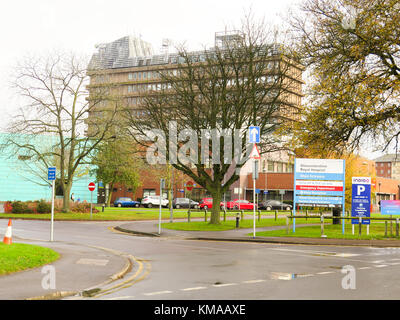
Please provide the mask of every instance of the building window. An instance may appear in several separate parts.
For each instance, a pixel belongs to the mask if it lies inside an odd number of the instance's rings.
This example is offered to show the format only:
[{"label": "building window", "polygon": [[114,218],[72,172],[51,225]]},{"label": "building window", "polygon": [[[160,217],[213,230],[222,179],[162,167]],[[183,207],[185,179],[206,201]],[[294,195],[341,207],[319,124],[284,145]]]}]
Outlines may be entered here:
[{"label": "building window", "polygon": [[143,197],[148,196],[156,195],[156,193],[155,189],[143,189]]},{"label": "building window", "polygon": [[283,163],[279,163],[278,161],[277,166],[277,172],[283,172]]},{"label": "building window", "polygon": [[128,75],[128,79],[131,80],[133,79],[133,73],[129,73]]},{"label": "building window", "polygon": [[274,162],[270,161],[268,161],[268,172],[274,172]]}]

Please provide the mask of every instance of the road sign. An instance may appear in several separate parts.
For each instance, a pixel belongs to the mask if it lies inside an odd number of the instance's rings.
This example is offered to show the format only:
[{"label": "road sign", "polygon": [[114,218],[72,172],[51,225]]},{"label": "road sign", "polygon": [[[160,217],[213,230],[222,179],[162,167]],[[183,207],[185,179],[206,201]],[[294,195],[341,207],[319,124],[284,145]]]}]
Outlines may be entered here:
[{"label": "road sign", "polygon": [[381,214],[384,215],[399,215],[400,213],[400,201],[398,200],[381,200],[380,202],[381,210]]},{"label": "road sign", "polygon": [[264,194],[268,194],[268,190],[264,190],[263,194],[264,192]]},{"label": "road sign", "polygon": [[[352,177],[352,207],[351,216],[359,218],[360,217],[370,217],[371,195],[371,177]],[[363,219],[362,224],[370,225],[370,220]],[[352,224],[359,224],[359,219],[352,219]]]},{"label": "road sign", "polygon": [[93,192],[95,189],[95,184],[96,183],[93,182],[89,183],[88,187],[89,191]]},{"label": "road sign", "polygon": [[48,180],[51,181],[55,180],[56,178],[56,167],[48,167]]},{"label": "road sign", "polygon": [[260,194],[261,190],[259,189],[257,189],[255,190],[256,194]]},{"label": "road sign", "polygon": [[[342,216],[344,216],[345,186],[344,188],[345,174],[345,161],[341,159],[304,159],[296,158],[294,166],[294,188],[293,215],[296,215],[296,206],[310,206],[323,207],[327,206],[332,207],[341,205],[342,209]],[[293,232],[295,232],[295,219],[293,219]],[[344,235],[344,222],[342,225],[342,232]]]},{"label": "road sign", "polygon": [[186,188],[188,191],[192,191],[193,187],[193,183],[194,182],[190,181],[186,183]]},{"label": "road sign", "polygon": [[253,148],[249,156],[249,158],[254,159],[256,160],[261,158],[260,155],[258,148],[256,144],[254,144]]},{"label": "road sign", "polygon": [[249,129],[249,142],[252,143],[260,143],[260,127],[258,126],[250,126]]}]

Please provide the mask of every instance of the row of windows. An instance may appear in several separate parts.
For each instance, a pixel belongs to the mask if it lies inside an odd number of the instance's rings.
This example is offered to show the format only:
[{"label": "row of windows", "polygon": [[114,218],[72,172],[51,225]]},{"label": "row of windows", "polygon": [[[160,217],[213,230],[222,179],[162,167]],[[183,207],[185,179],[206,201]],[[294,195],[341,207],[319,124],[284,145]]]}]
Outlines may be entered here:
[{"label": "row of windows", "polygon": [[269,161],[263,160],[263,171],[273,172],[288,173],[292,173],[294,169],[294,165],[289,163],[272,161]]},{"label": "row of windows", "polygon": [[154,83],[152,84],[140,84],[128,85],[127,88],[127,92],[130,93],[135,92],[152,91],[163,90],[167,89],[171,89],[171,84],[161,83]]},{"label": "row of windows", "polygon": [[[380,162],[382,163],[376,163],[377,168],[378,166],[383,167],[384,165],[384,163]],[[386,164],[388,165],[386,166],[391,167],[391,163],[390,162]]]}]

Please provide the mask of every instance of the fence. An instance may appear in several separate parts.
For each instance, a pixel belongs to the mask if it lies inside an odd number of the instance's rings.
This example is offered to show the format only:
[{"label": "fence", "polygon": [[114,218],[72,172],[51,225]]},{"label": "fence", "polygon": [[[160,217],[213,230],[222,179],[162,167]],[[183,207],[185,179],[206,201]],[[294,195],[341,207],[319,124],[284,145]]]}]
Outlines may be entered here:
[{"label": "fence", "polygon": [[344,217],[340,216],[341,217],[335,216],[326,216],[323,214],[319,215],[294,215],[296,216],[291,215],[286,217],[287,234],[289,234],[289,228],[290,224],[289,219],[293,223],[293,219],[298,218],[313,219],[320,219],[321,227],[321,237],[325,237],[324,230],[324,219],[334,219],[343,221],[344,220],[353,220],[358,219],[358,233],[360,237],[362,233],[362,220],[381,221],[385,221],[385,237],[388,237],[388,221],[391,221],[391,230],[390,234],[393,236],[393,225],[392,223],[394,220],[396,224],[396,237],[399,237],[399,230],[400,218],[390,218],[368,217],[349,217],[348,214]]}]

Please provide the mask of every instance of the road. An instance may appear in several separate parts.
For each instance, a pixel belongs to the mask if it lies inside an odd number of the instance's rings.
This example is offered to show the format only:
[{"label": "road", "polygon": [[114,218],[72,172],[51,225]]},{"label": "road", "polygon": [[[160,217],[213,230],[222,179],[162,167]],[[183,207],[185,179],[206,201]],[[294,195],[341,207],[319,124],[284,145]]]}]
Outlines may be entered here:
[{"label": "road", "polygon": [[[142,237],[123,234],[112,230],[111,228],[123,223],[113,222],[61,222],[55,221],[54,240],[85,245],[99,246],[119,251],[135,257],[135,268],[121,280],[119,286],[110,286],[108,291],[90,298],[74,297],[68,299],[130,299],[173,300],[202,299],[206,300],[225,299],[255,300],[276,299],[400,299],[400,248],[342,247],[324,246],[285,245],[254,243],[203,241]],[[49,240],[49,222],[13,220],[13,236],[26,239]],[[342,283],[347,274],[341,272],[344,266],[355,269],[355,288],[344,289]]]}]

